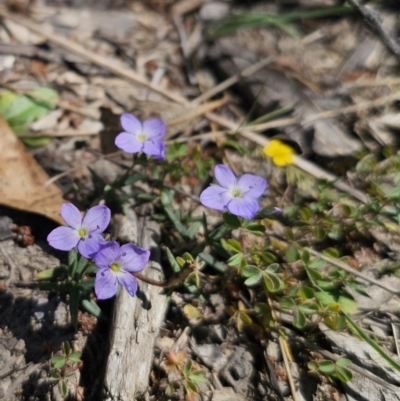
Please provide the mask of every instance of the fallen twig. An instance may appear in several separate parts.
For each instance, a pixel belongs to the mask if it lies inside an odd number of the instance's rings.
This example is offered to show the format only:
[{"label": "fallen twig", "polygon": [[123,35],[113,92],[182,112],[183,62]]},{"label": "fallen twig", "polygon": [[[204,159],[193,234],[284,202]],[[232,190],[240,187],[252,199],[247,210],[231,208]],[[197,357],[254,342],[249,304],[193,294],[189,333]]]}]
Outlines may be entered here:
[{"label": "fallen twig", "polygon": [[358,0],[348,0],[348,2],[356,8],[360,13],[363,17],[365,21],[370,27],[373,32],[378,36],[389,50],[398,58],[400,58],[400,47],[389,35],[383,28],[377,14],[364,5],[360,4]]}]

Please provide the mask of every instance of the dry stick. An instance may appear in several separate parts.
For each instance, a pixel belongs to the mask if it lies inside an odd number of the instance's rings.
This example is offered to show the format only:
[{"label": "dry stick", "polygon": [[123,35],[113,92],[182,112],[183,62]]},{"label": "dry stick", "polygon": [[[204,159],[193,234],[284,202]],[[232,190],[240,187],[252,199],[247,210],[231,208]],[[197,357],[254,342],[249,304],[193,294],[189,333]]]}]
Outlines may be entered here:
[{"label": "dry stick", "polygon": [[387,48],[391,50],[391,51],[396,57],[400,58],[400,47],[389,35],[383,28],[379,19],[376,13],[365,6],[359,3],[358,0],[348,0],[348,2],[356,8],[360,13],[363,17],[365,21],[379,38],[380,38]]},{"label": "dry stick", "polygon": [[[310,174],[320,179],[324,179],[332,183],[337,188],[349,194],[367,205],[368,200],[367,195],[360,191],[353,188],[333,174],[326,171],[314,164],[296,155],[294,162],[295,165]],[[268,139],[247,129],[243,128],[238,131],[241,135],[253,141],[261,146],[267,145],[269,141]],[[207,118],[214,122],[231,130],[236,130],[237,124],[225,118],[212,113],[207,113]]]},{"label": "dry stick", "polygon": [[368,282],[377,286],[391,293],[396,295],[400,295],[400,290],[390,288],[384,285],[380,282],[352,268],[346,264],[338,260],[325,256],[319,252],[314,250],[310,248],[303,248],[315,256],[341,269]]},{"label": "dry stick", "polygon": [[129,81],[146,87],[159,94],[180,104],[186,104],[188,103],[186,99],[170,90],[165,89],[158,85],[152,83],[134,71],[118,64],[109,57],[105,57],[95,53],[79,44],[59,35],[55,33],[44,30],[43,26],[30,21],[23,17],[9,12],[5,8],[0,8],[0,16],[25,27],[39,35],[45,38],[49,41],[75,54],[88,60],[94,64],[119,76]]},{"label": "dry stick", "polygon": [[100,130],[67,130],[59,131],[54,130],[50,131],[39,131],[32,133],[32,132],[25,134],[18,135],[19,138],[29,138],[50,137],[58,137],[81,136],[90,136],[99,134]]},{"label": "dry stick", "polygon": [[272,56],[262,60],[254,65],[246,68],[240,73],[233,76],[229,78],[190,102],[190,105],[197,105],[207,100],[230,87],[242,79],[250,76],[259,70],[271,63],[276,57]]}]

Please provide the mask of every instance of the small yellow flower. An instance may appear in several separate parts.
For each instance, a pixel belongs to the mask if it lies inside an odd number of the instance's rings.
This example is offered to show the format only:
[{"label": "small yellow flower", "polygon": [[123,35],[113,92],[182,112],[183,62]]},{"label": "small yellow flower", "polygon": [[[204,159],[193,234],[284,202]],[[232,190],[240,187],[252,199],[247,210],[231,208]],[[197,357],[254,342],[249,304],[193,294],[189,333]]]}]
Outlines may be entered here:
[{"label": "small yellow flower", "polygon": [[296,153],[294,149],[277,139],[273,139],[262,149],[266,156],[272,158],[273,163],[279,166],[283,166],[291,164],[294,162],[294,157]]}]

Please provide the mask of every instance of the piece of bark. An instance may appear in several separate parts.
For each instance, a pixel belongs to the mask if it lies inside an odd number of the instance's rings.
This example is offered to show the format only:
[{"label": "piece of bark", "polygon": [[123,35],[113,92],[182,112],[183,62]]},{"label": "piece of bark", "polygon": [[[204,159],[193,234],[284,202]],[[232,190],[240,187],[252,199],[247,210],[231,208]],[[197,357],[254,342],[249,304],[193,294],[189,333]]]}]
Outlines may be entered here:
[{"label": "piece of bark", "polygon": [[[131,297],[125,290],[121,290],[117,296],[114,308],[114,314],[110,330],[110,349],[107,362],[103,390],[103,401],[133,400],[142,395],[148,389],[149,375],[152,365],[154,344],[158,334],[160,326],[163,320],[167,305],[166,296],[162,294],[162,289],[140,281],[137,296]],[[145,276],[159,281],[163,281],[163,275],[159,260],[159,229],[158,224],[147,217],[138,219],[133,211],[129,210],[126,216],[114,216],[114,232],[121,241],[136,242],[140,246],[151,250],[151,260],[143,272]]]}]

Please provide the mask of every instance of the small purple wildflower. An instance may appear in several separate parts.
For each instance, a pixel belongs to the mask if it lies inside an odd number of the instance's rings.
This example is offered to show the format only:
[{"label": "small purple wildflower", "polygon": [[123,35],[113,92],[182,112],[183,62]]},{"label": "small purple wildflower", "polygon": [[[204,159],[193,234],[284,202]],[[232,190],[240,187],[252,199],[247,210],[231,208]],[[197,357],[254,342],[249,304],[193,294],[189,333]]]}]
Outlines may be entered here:
[{"label": "small purple wildflower", "polygon": [[268,186],[267,181],[262,177],[251,174],[243,174],[238,180],[231,169],[224,165],[220,164],[215,167],[215,177],[219,185],[212,185],[201,193],[200,200],[204,206],[221,211],[228,211],[233,214],[248,219],[253,219],[259,210],[259,205],[257,199],[264,193]]},{"label": "small purple wildflower", "polygon": [[150,251],[131,244],[126,244],[121,246],[115,241],[111,241],[100,250],[95,256],[94,260],[96,265],[99,269],[96,275],[95,282],[95,291],[98,299],[107,299],[112,297],[117,293],[118,287],[118,283],[122,285],[132,297],[136,294],[138,286],[136,278],[129,273],[134,272],[139,272],[143,270],[149,259],[150,255]]},{"label": "small purple wildflower", "polygon": [[101,234],[107,227],[110,221],[111,213],[110,209],[106,206],[100,205],[90,208],[82,218],[80,211],[71,203],[64,203],[61,208],[61,215],[68,227],[62,226],[55,229],[48,235],[47,239],[50,245],[56,249],[60,250],[69,251],[75,248],[86,258],[92,258],[106,242]]},{"label": "small purple wildflower", "polygon": [[134,153],[141,152],[159,159],[164,159],[164,151],[165,145],[163,141],[163,138],[166,132],[166,125],[161,119],[153,118],[148,119],[142,122],[132,115],[127,113],[123,113],[120,120],[122,126],[125,131],[118,135],[115,140],[115,145],[121,149],[128,153]]}]

